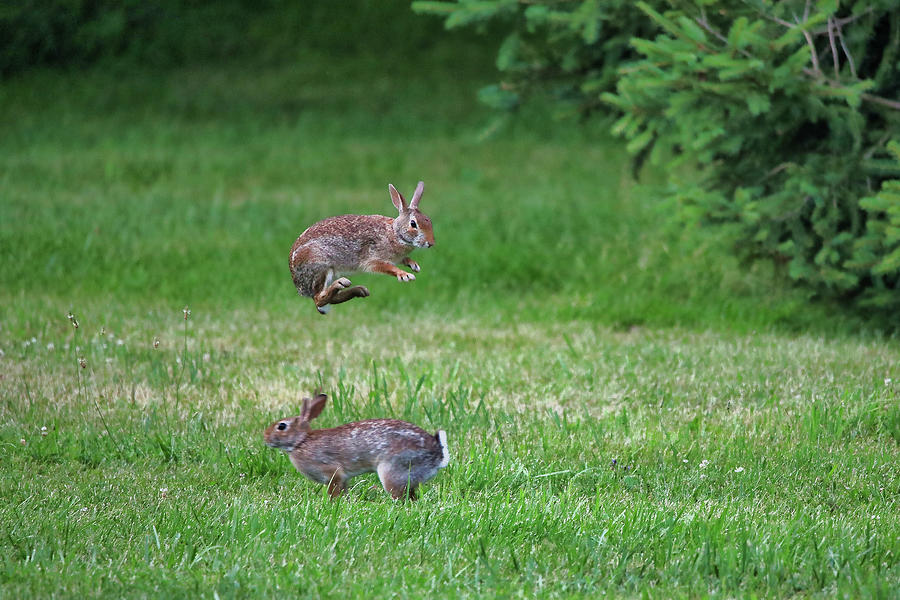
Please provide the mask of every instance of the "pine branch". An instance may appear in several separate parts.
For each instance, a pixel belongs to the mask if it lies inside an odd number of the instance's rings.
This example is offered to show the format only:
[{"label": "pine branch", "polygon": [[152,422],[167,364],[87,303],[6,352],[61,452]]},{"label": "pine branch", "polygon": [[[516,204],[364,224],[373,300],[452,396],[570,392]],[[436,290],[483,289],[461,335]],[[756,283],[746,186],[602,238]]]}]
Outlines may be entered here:
[{"label": "pine branch", "polygon": [[810,33],[804,29],[801,28],[801,32],[802,32],[807,42],[807,44],[810,48],[810,54],[813,66],[816,73],[821,73],[821,72],[817,55],[817,50],[813,41]]},{"label": "pine branch", "polygon": [[[805,67],[802,72],[813,79],[822,81],[831,87],[835,88],[846,89],[847,86],[842,85],[839,81],[827,78],[819,68],[817,59],[814,52],[812,53],[814,68]],[[868,102],[876,104],[900,111],[900,101],[893,100],[875,95],[866,93],[861,93],[860,98]],[[712,35],[727,45],[729,45],[728,39],[708,23],[705,18],[695,16],[694,21]],[[747,58],[756,59],[754,55],[748,51],[738,48],[733,48],[738,52]],[[774,19],[791,28],[796,27],[785,21],[772,17]],[[803,35],[807,36],[807,42],[811,44],[813,42],[806,31]]]},{"label": "pine branch", "polygon": [[842,48],[850,66],[851,74],[854,78],[858,78],[857,72],[855,67],[855,63],[848,49],[843,36],[841,26],[837,25],[836,21],[836,26],[838,38],[840,42]]},{"label": "pine branch", "polygon": [[[891,100],[886,98],[866,93],[862,93],[861,96],[862,99],[873,103],[881,105],[900,111],[900,101]],[[843,87],[838,85],[837,87]]]},{"label": "pine branch", "polygon": [[838,51],[837,51],[835,35],[833,19],[830,16],[827,21],[828,25],[828,31],[829,45],[831,49],[834,73],[835,79],[839,79],[839,62]]}]

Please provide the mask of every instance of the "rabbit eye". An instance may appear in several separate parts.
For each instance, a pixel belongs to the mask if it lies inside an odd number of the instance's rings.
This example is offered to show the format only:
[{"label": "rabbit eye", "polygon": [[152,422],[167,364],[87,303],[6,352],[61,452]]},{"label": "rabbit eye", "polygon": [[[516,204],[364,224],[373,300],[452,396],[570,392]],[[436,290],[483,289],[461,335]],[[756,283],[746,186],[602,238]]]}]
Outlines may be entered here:
[{"label": "rabbit eye", "polygon": [[417,228],[417,224],[415,220],[411,220],[410,223],[410,227],[415,228]]},{"label": "rabbit eye", "polygon": [[284,422],[282,422],[278,424],[277,429],[280,431],[282,431],[286,429],[287,428],[287,424]]}]

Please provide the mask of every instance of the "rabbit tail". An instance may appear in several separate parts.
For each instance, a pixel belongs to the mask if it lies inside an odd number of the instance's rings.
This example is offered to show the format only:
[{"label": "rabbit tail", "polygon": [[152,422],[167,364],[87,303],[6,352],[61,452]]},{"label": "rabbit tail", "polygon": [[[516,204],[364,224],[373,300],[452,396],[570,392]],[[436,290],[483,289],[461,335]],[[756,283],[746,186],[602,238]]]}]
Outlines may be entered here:
[{"label": "rabbit tail", "polygon": [[436,440],[440,446],[442,454],[442,458],[437,468],[444,468],[449,464],[450,456],[447,444],[447,436],[445,430],[438,430],[435,435]]}]

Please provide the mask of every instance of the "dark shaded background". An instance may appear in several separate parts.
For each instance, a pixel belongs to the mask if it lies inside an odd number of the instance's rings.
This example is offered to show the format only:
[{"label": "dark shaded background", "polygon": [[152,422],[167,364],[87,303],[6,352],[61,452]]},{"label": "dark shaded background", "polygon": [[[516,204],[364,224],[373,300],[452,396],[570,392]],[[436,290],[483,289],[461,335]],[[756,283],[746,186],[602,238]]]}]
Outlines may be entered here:
[{"label": "dark shaded background", "polygon": [[[226,58],[276,62],[297,58],[301,50],[326,50],[331,53],[412,52],[428,48],[438,36],[446,35],[440,19],[416,17],[405,0],[367,1],[363,0],[299,2],[280,0],[201,0],[189,1],[167,0],[14,0],[0,5],[0,74],[7,76],[38,66],[77,67],[115,58],[147,66],[167,67]],[[491,44],[490,40],[471,32],[455,32],[451,35],[464,43]]]}]

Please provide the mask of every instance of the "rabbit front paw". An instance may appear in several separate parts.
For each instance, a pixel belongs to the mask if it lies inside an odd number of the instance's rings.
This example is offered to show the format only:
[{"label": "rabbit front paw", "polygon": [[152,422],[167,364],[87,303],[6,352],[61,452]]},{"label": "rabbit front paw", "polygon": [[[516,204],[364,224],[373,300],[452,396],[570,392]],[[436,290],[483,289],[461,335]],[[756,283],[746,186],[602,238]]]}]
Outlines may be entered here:
[{"label": "rabbit front paw", "polygon": [[415,275],[402,271],[397,274],[398,281],[402,282],[406,282],[416,280]]},{"label": "rabbit front paw", "polygon": [[420,267],[418,263],[408,258],[403,259],[403,264],[409,267],[412,271],[416,273],[420,271]]}]

